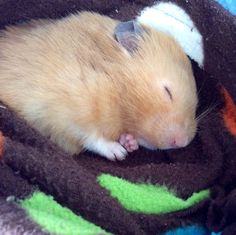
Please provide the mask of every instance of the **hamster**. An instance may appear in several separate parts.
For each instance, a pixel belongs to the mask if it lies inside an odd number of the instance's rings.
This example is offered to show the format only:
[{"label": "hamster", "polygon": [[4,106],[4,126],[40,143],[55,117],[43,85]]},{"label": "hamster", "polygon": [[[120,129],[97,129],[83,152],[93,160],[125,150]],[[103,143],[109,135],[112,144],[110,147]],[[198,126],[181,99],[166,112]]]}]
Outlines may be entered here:
[{"label": "hamster", "polygon": [[90,150],[110,160],[123,160],[127,154],[143,146],[150,149],[167,149],[184,147],[189,144],[195,135],[197,126],[196,116],[197,98],[196,86],[190,62],[181,48],[175,40],[169,36],[143,25],[139,25],[139,34],[128,27],[117,29],[123,23],[105,16],[90,12],[82,12],[77,14],[72,14],[64,18],[56,20],[37,20],[25,25],[11,26],[0,32],[0,100],[14,110],[32,126],[67,152],[71,154],[77,154],[84,150]]}]

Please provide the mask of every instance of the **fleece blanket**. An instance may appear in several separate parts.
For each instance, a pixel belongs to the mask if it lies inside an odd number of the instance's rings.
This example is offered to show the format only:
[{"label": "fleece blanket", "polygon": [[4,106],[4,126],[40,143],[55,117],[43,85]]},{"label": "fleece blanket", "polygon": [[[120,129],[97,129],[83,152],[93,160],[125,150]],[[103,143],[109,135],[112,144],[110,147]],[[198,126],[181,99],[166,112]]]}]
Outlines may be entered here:
[{"label": "fleece blanket", "polygon": [[163,151],[152,151],[141,149],[129,155],[124,162],[111,162],[87,151],[75,157],[69,156],[22,120],[13,111],[1,104],[0,109],[0,234],[134,234],[162,234],[167,232],[171,234],[180,234],[176,229],[180,227],[187,228],[203,226],[205,232],[220,232],[227,235],[236,234],[236,68],[236,19],[232,14],[215,1],[207,0],[176,0],[164,1],[142,0],[133,1],[109,0],[98,1],[76,0],[40,0],[36,1],[26,0],[0,0],[0,27],[39,18],[59,18],[81,10],[92,10],[123,21],[134,19],[171,34],[181,45],[191,60],[198,89],[199,101],[198,113],[201,117],[197,134],[191,144],[183,149]]}]

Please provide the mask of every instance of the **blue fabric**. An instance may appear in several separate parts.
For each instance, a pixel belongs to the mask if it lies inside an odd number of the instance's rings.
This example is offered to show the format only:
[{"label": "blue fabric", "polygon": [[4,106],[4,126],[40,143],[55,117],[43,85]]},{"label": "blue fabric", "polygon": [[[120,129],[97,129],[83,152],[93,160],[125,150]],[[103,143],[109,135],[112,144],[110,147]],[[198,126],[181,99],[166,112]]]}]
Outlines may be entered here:
[{"label": "blue fabric", "polygon": [[236,0],[215,0],[219,3],[225,8],[233,14],[236,15]]},{"label": "blue fabric", "polygon": [[189,226],[187,227],[180,228],[173,230],[171,230],[167,232],[164,234],[162,235],[220,235],[220,233],[215,233],[211,232],[205,228],[200,226]]}]

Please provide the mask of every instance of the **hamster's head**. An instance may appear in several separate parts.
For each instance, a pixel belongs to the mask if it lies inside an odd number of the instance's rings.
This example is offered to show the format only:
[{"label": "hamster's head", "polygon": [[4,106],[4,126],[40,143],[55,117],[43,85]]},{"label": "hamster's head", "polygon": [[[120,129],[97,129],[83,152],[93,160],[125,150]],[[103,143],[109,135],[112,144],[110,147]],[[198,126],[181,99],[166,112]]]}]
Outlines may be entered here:
[{"label": "hamster's head", "polygon": [[[158,99],[158,103],[156,103],[152,100],[148,99],[142,104],[148,106],[142,110],[146,112],[141,115],[142,109],[140,101],[140,106],[139,114],[140,112],[140,117],[136,123],[135,132],[139,144],[150,149],[168,149],[185,147],[191,142],[195,135],[197,130],[196,111],[197,101],[195,94],[187,92],[185,89],[175,89],[175,86],[182,86],[179,84],[162,84],[157,90],[158,94],[156,99]],[[149,105],[149,109],[147,108]],[[194,91],[193,89],[190,90]]]},{"label": "hamster's head", "polygon": [[[170,65],[165,68],[163,66],[159,75],[156,71],[157,78],[153,77],[151,79],[147,79],[145,83],[137,85],[136,89],[137,93],[133,96],[136,96],[136,101],[133,101],[135,109],[133,113],[133,120],[135,120],[131,126],[133,125],[133,130],[140,145],[141,145],[150,149],[166,149],[179,148],[187,146],[195,136],[197,129],[196,111],[197,107],[197,97],[196,88],[193,75],[187,70],[189,69],[179,68],[174,65]],[[142,78],[150,74],[146,69],[146,75],[142,74]],[[141,72],[135,77],[140,77]],[[141,96],[138,98],[138,93]]]},{"label": "hamster's head", "polygon": [[197,128],[196,112],[198,100],[197,95],[196,84],[194,78],[190,61],[177,42],[169,36],[163,33],[147,28],[142,33],[142,37],[137,38],[135,50],[126,62],[126,66],[132,71],[130,77],[126,82],[127,86],[127,90],[125,105],[126,105],[128,120],[127,124],[129,131],[135,135],[140,145],[152,149],[164,149],[179,148],[187,146],[195,136]]}]

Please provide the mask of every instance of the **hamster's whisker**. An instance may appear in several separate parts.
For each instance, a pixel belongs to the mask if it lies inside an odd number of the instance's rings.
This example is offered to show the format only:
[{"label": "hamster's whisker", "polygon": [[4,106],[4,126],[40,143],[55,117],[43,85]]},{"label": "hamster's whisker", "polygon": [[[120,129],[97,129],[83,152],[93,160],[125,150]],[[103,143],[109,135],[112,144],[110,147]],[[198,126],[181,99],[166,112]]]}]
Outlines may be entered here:
[{"label": "hamster's whisker", "polygon": [[217,101],[216,103],[207,108],[207,109],[197,116],[196,119],[197,122],[201,121],[202,119],[206,117],[215,109],[218,104]]},{"label": "hamster's whisker", "polygon": [[206,81],[206,79],[205,79],[198,90],[197,91],[197,95],[199,96],[201,92],[202,91]]},{"label": "hamster's whisker", "polygon": [[207,108],[209,109],[207,109],[200,114],[200,115],[196,117],[196,121],[199,123],[203,118],[205,118],[210,114],[213,109]]}]

